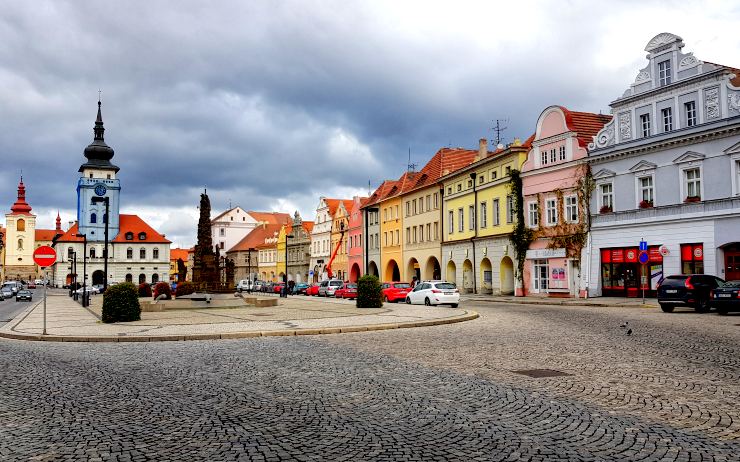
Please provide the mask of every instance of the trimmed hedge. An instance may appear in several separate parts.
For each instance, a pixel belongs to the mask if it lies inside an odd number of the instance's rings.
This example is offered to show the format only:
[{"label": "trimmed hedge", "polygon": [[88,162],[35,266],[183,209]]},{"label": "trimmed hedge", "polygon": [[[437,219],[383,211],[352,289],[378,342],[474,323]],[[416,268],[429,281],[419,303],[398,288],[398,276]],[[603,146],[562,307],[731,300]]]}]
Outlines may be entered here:
[{"label": "trimmed hedge", "polygon": [[175,296],[180,296],[189,295],[195,292],[195,287],[192,282],[188,281],[178,282],[175,292]]},{"label": "trimmed hedge", "polygon": [[141,297],[152,297],[152,290],[150,284],[146,283],[139,284],[138,289],[138,296]]},{"label": "trimmed hedge", "polygon": [[155,286],[153,292],[153,296],[155,299],[160,295],[166,295],[166,300],[172,300],[171,288],[169,283],[165,282],[158,282]]},{"label": "trimmed hedge", "polygon": [[131,283],[122,283],[108,287],[104,295],[102,310],[102,321],[105,323],[134,321],[140,320],[140,315],[141,311],[137,293],[137,288]]},{"label": "trimmed hedge", "polygon": [[372,275],[365,275],[358,280],[358,293],[356,303],[357,308],[379,308],[383,306],[381,285],[377,277]]}]

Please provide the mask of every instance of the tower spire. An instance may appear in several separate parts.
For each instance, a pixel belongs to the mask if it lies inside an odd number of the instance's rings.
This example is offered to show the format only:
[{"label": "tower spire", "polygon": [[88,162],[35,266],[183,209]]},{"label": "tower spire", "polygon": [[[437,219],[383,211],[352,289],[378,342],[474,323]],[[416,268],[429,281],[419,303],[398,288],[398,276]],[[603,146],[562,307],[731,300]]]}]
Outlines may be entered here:
[{"label": "tower spire", "polygon": [[110,161],[114,155],[114,150],[104,142],[104,126],[102,116],[101,101],[99,96],[97,114],[94,126],[94,141],[84,149],[84,154],[88,161],[80,167],[79,171],[82,172],[85,167],[100,169],[111,169],[118,173],[119,168],[111,163]]},{"label": "tower spire", "polygon": [[29,215],[32,209],[30,205],[26,202],[25,195],[25,186],[21,177],[17,191],[17,199],[15,203],[11,206],[11,212],[14,214],[22,214]]},{"label": "tower spire", "polygon": [[61,219],[59,211],[58,211],[56,219],[56,230],[58,233],[62,233],[63,232],[61,226]]}]

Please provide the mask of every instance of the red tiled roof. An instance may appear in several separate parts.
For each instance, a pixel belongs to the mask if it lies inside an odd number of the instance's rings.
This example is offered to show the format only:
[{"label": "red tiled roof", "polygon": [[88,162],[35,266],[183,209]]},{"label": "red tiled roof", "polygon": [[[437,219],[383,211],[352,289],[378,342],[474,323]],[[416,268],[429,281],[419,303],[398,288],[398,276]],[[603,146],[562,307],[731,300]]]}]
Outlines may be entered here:
[{"label": "red tiled roof", "polygon": [[174,249],[170,249],[170,260],[174,260],[175,261],[179,259],[182,259],[183,261],[187,261],[188,255],[189,250],[187,249],[176,248]]},{"label": "red tiled roof", "polygon": [[[120,242],[160,243],[167,244],[172,243],[151,227],[138,216],[134,215],[119,214],[119,234],[112,239],[111,242]],[[56,242],[83,242],[83,238],[75,235],[78,233],[78,224],[76,223],[60,237]],[[126,240],[126,235],[130,231],[133,235],[133,240]],[[145,233],[145,239],[140,241],[139,236],[141,232]]]},{"label": "red tiled roof", "polygon": [[472,150],[457,148],[443,148],[439,150],[421,170],[412,183],[402,191],[405,193],[435,184],[442,176],[453,172],[470,165],[478,154],[478,150]]},{"label": "red tiled roof", "polygon": [[611,115],[598,114],[583,112],[571,111],[562,106],[558,106],[564,111],[566,122],[569,129],[576,132],[580,147],[586,147],[589,143],[593,142],[593,136],[597,135],[604,125],[612,119]]},{"label": "red tiled roof", "polygon": [[[302,224],[302,228],[309,234],[310,234],[312,230],[314,225],[314,221],[303,221]],[[286,233],[288,234],[292,233],[293,229],[292,223],[286,225]]]},{"label": "red tiled roof", "polygon": [[286,213],[278,212],[262,212],[248,211],[247,213],[259,222],[262,222],[270,224],[280,224],[280,225],[291,222],[292,218],[290,214]]},{"label": "red tiled roof", "polygon": [[736,87],[740,87],[740,69],[730,66],[715,63],[707,61],[702,62],[723,68],[735,74],[734,78],[730,80],[731,84]]},{"label": "red tiled roof", "polygon": [[275,233],[280,231],[282,224],[265,224],[258,226],[249,233],[230,249],[226,252],[242,251],[246,251],[252,248],[258,248],[265,245],[265,239],[268,238],[273,237]]},{"label": "red tiled roof", "polygon": [[54,237],[57,235],[57,231],[52,229],[53,230],[45,229],[35,229],[35,241],[53,241]]},{"label": "red tiled roof", "polygon": [[391,188],[396,184],[396,180],[384,180],[381,184],[365,202],[362,206],[363,208],[368,206],[373,205],[381,201],[386,195]]}]

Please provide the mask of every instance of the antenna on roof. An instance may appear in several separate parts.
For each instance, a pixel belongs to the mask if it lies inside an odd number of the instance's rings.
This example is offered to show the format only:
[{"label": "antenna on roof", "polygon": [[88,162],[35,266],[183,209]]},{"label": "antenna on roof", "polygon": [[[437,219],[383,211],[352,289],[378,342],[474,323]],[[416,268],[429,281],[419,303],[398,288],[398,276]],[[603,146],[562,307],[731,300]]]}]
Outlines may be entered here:
[{"label": "antenna on roof", "polygon": [[407,171],[410,172],[414,172],[416,167],[417,167],[417,164],[411,162],[411,149],[409,146],[408,152],[408,156]]},{"label": "antenna on roof", "polygon": [[371,186],[371,181],[369,178],[368,183],[368,197],[372,195]]},{"label": "antenna on roof", "polygon": [[492,127],[493,133],[494,131],[495,136],[492,144],[496,146],[500,145],[502,140],[501,134],[509,127],[503,124],[509,122],[508,118],[504,119],[495,119],[495,126]]}]

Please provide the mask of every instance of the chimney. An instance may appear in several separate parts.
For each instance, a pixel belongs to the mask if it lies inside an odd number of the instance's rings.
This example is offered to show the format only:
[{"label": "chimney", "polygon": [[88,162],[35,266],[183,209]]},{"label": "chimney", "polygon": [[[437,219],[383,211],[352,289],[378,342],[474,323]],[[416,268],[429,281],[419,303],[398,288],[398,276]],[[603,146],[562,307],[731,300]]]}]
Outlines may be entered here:
[{"label": "chimney", "polygon": [[487,156],[488,148],[488,144],[487,139],[483,138],[482,137],[479,141],[479,149],[478,154],[475,158],[474,161],[478,161],[485,158]]}]

